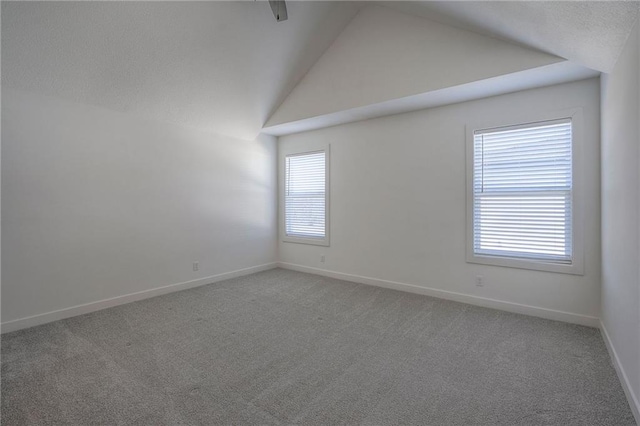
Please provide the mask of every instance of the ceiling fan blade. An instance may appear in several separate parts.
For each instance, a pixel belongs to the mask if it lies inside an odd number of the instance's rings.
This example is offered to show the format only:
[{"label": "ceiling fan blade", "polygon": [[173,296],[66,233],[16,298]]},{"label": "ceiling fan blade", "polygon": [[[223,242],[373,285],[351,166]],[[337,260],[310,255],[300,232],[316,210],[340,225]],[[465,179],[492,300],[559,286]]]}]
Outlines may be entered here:
[{"label": "ceiling fan blade", "polygon": [[284,21],[288,19],[287,8],[284,0],[268,0],[271,7],[272,11],[278,22]]}]

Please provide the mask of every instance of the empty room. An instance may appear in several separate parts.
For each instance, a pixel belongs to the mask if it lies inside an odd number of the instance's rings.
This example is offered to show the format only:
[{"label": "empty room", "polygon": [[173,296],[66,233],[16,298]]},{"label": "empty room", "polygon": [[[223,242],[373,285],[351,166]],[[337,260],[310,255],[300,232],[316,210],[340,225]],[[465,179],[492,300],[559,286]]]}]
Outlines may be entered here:
[{"label": "empty room", "polygon": [[640,2],[636,1],[269,1],[1,1],[1,341],[1,425],[605,425],[640,426]]}]

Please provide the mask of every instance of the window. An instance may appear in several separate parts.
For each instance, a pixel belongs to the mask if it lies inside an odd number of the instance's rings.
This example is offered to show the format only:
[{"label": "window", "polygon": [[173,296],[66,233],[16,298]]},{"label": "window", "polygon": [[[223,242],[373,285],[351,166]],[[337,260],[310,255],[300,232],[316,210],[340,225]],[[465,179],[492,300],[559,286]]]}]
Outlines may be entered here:
[{"label": "window", "polygon": [[582,273],[574,267],[574,187],[573,124],[570,118],[472,131],[472,161],[470,222],[470,250],[467,257],[469,262],[573,273]]},{"label": "window", "polygon": [[290,154],[285,156],[284,185],[284,241],[324,245],[328,245],[327,218],[327,150]]}]

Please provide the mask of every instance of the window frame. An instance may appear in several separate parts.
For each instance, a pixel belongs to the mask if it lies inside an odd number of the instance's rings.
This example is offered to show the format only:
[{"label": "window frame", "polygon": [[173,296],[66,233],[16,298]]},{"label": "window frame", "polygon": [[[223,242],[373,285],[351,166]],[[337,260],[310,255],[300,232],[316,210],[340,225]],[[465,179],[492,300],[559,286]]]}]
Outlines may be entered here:
[{"label": "window frame", "polygon": [[[279,185],[281,213],[280,224],[280,232],[281,240],[286,243],[292,243],[322,246],[328,247],[330,243],[330,144],[324,144],[307,147],[300,149],[289,149],[280,151],[280,172],[281,180]],[[286,178],[286,158],[289,156],[298,156],[308,154],[318,153],[323,151],[325,155],[325,234],[324,238],[303,237],[289,236],[286,233],[286,196],[285,192]]]},{"label": "window frame", "polygon": [[[477,264],[569,274],[578,275],[584,275],[583,211],[583,164],[582,141],[584,142],[582,114],[582,108],[575,108],[567,110],[534,114],[506,119],[466,124],[466,214],[467,218],[466,235],[466,262]],[[572,263],[558,263],[535,259],[527,259],[504,256],[495,256],[476,254],[474,248],[474,188],[473,184],[474,172],[474,134],[478,131],[506,128],[525,127],[532,127],[536,124],[565,119],[570,119],[572,124],[572,186],[571,194],[572,210]]]}]

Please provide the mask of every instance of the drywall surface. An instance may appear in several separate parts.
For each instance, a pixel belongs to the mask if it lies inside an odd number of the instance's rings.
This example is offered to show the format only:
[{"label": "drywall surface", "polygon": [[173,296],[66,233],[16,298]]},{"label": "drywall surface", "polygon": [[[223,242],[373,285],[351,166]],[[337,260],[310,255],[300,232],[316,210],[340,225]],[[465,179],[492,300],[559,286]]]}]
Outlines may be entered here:
[{"label": "drywall surface", "polygon": [[[638,205],[640,198],[640,150],[640,131],[638,127],[640,120],[640,88],[639,79],[640,69],[638,24],[636,26],[612,73],[602,75],[601,87],[602,109],[602,320],[625,375],[637,399],[640,395],[640,280],[639,261],[640,257],[639,242],[640,219]],[[640,406],[636,406],[636,414],[640,413]]]},{"label": "drywall surface", "polygon": [[[104,109],[4,88],[2,94],[2,322],[9,321],[177,283],[194,280],[276,261],[276,154],[275,137],[262,137],[254,141],[238,140],[184,127],[139,119]],[[194,272],[192,262],[199,262],[199,270]]]},{"label": "drywall surface", "polygon": [[267,118],[355,15],[360,5],[349,2],[289,2],[288,7],[290,20],[277,23],[267,2],[237,1],[167,2],[2,2],[2,86],[35,92],[142,116],[149,119],[178,123],[244,139],[254,139]]},{"label": "drywall surface", "polygon": [[558,57],[414,16],[377,6],[369,5],[362,9],[288,96],[269,120],[266,127],[419,94],[565,61]]},{"label": "drywall surface", "polygon": [[[599,316],[600,297],[599,136],[599,79],[581,81],[338,126],[279,138],[279,153],[330,143],[331,154],[330,173],[330,228],[331,247],[325,247],[279,242],[279,258],[281,262],[400,283],[576,314],[591,318]],[[502,120],[520,122],[530,115],[578,107],[583,109],[584,139],[579,141],[584,159],[584,173],[581,177],[584,191],[584,215],[585,267],[584,276],[534,271],[466,263],[466,158],[465,125],[470,122]],[[476,274],[484,277],[484,287],[475,287]],[[325,263],[319,262],[324,253]]]},{"label": "drywall surface", "polygon": [[462,2],[442,1],[391,1],[383,2],[385,6],[490,36],[498,37],[556,55],[596,70],[609,72],[613,67],[637,18],[640,3],[633,1],[466,1]]}]

